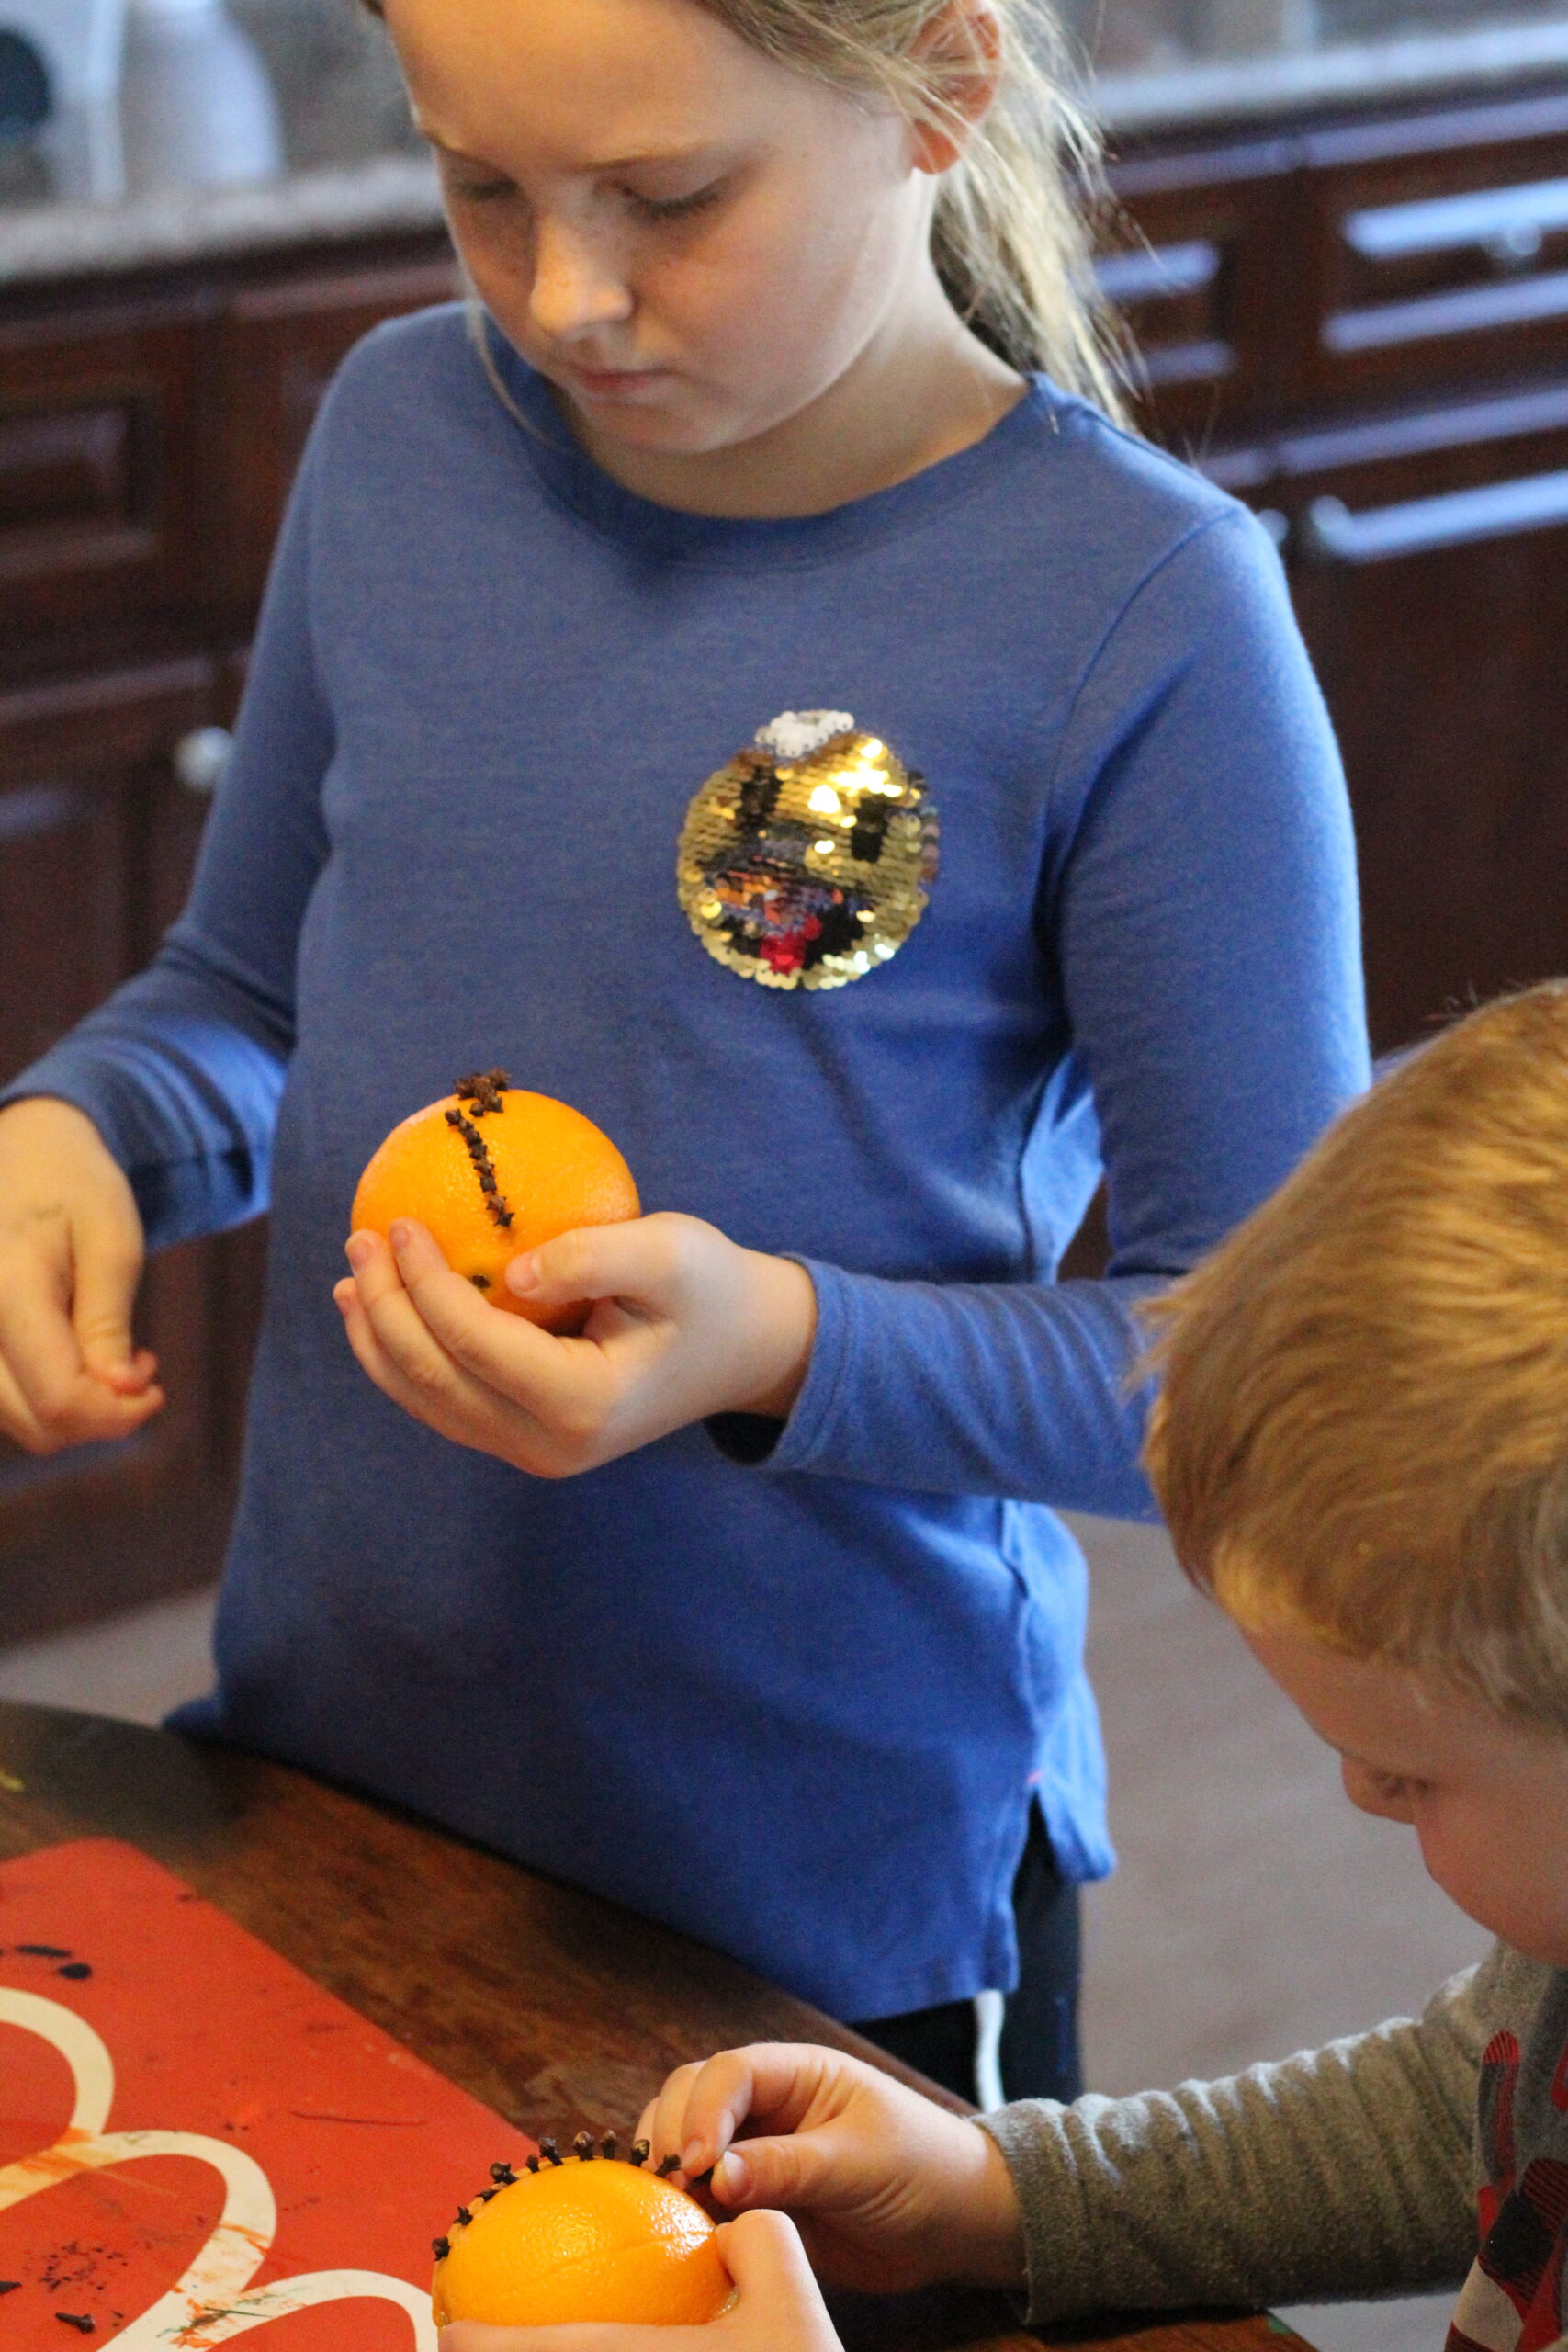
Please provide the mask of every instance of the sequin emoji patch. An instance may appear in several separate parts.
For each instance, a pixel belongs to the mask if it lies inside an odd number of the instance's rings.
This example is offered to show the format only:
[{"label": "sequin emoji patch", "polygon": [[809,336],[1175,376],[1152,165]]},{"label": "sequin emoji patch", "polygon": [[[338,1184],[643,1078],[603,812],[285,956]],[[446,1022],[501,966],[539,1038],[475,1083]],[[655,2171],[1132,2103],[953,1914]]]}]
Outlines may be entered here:
[{"label": "sequin emoji patch", "polygon": [[679,901],[706,952],[732,970],[772,989],[829,989],[860,979],[893,957],[921,919],[938,866],[939,820],[919,771],[908,770],[889,746],[842,711],[784,712],[703,785],[689,805],[678,849]]}]

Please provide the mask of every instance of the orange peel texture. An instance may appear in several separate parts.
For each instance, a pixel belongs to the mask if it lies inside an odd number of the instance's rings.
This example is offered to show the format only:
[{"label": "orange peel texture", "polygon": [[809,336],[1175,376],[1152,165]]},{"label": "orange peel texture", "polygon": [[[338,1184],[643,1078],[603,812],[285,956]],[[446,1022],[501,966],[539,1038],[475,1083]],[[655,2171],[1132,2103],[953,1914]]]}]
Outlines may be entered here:
[{"label": "orange peel texture", "polygon": [[719,2254],[713,2223],[694,2199],[665,2180],[623,2162],[571,2160],[520,2177],[474,2207],[467,2223],[454,2229],[433,2277],[433,2309],[438,2327],[458,2320],[517,2326],[603,2323],[702,2324],[715,2318],[735,2291]]},{"label": "orange peel texture", "polygon": [[389,1134],[363,1171],[352,1207],[352,1229],[387,1233],[397,1217],[416,1219],[428,1227],[452,1268],[471,1282],[492,1306],[559,1333],[581,1330],[590,1310],[584,1305],[539,1306],[511,1294],[502,1277],[508,1261],[570,1229],[636,1218],[641,1210],[632,1172],[615,1145],[582,1114],[548,1096],[511,1087],[503,1072],[489,1071],[460,1081],[457,1091],[407,1117]]}]

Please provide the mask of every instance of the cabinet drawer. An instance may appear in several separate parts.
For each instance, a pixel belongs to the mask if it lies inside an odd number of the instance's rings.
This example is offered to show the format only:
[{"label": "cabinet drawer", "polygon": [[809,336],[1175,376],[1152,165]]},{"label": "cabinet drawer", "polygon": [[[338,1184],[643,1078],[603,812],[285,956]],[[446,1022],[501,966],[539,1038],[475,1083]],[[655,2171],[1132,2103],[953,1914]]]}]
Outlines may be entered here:
[{"label": "cabinet drawer", "polygon": [[1265,141],[1201,156],[1156,159],[1125,165],[1114,175],[1115,193],[1125,212],[1121,233],[1096,264],[1101,288],[1125,322],[1137,346],[1147,421],[1162,440],[1181,450],[1200,447],[1218,430],[1235,430],[1267,411],[1280,396],[1280,328],[1276,279],[1278,252],[1291,233],[1292,150],[1282,141]]},{"label": "cabinet drawer", "polygon": [[1318,241],[1318,334],[1307,391],[1359,396],[1502,377],[1531,366],[1568,367],[1568,97],[1554,96],[1420,120],[1325,133],[1305,141],[1305,189]]},{"label": "cabinet drawer", "polygon": [[143,619],[200,604],[203,563],[199,528],[198,329],[195,321],[12,332],[0,335],[0,585],[10,641],[75,624]]},{"label": "cabinet drawer", "polygon": [[1280,436],[1263,455],[1252,452],[1254,500],[1280,513],[1288,527],[1288,548],[1304,560],[1360,566],[1553,528],[1565,517],[1560,508],[1568,482],[1568,381],[1427,410],[1410,411]]}]

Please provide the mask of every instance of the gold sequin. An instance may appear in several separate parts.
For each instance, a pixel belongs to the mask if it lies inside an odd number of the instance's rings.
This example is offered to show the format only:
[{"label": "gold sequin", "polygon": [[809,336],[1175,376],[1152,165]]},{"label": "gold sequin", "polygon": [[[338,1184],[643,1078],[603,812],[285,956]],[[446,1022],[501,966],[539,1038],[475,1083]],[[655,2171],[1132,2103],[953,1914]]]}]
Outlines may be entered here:
[{"label": "gold sequin", "polygon": [[773,989],[834,989],[863,978],[892,958],[920,920],[938,865],[939,823],[919,772],[907,770],[886,742],[858,729],[848,713],[785,713],[705,782],[690,803],[680,839],[677,873],[680,901],[706,952],[736,972]]}]

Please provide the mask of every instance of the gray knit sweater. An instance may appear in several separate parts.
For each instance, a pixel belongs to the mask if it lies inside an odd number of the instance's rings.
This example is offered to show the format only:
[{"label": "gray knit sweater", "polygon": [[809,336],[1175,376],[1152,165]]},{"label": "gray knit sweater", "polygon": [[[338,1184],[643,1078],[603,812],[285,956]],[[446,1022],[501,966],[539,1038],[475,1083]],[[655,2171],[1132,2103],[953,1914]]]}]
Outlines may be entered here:
[{"label": "gray knit sweater", "polygon": [[1416,2021],[1403,2019],[1225,2080],[1125,2098],[1018,2103],[984,2120],[1009,2163],[1023,2209],[1032,2323],[1043,2324],[1092,2309],[1287,2302],[1408,2293],[1462,2283],[1450,2352],[1507,2352],[1553,2345],[1568,2325],[1562,2275],[1568,2231],[1568,1977],[1498,1945],[1483,1966],[1450,1980]]}]

